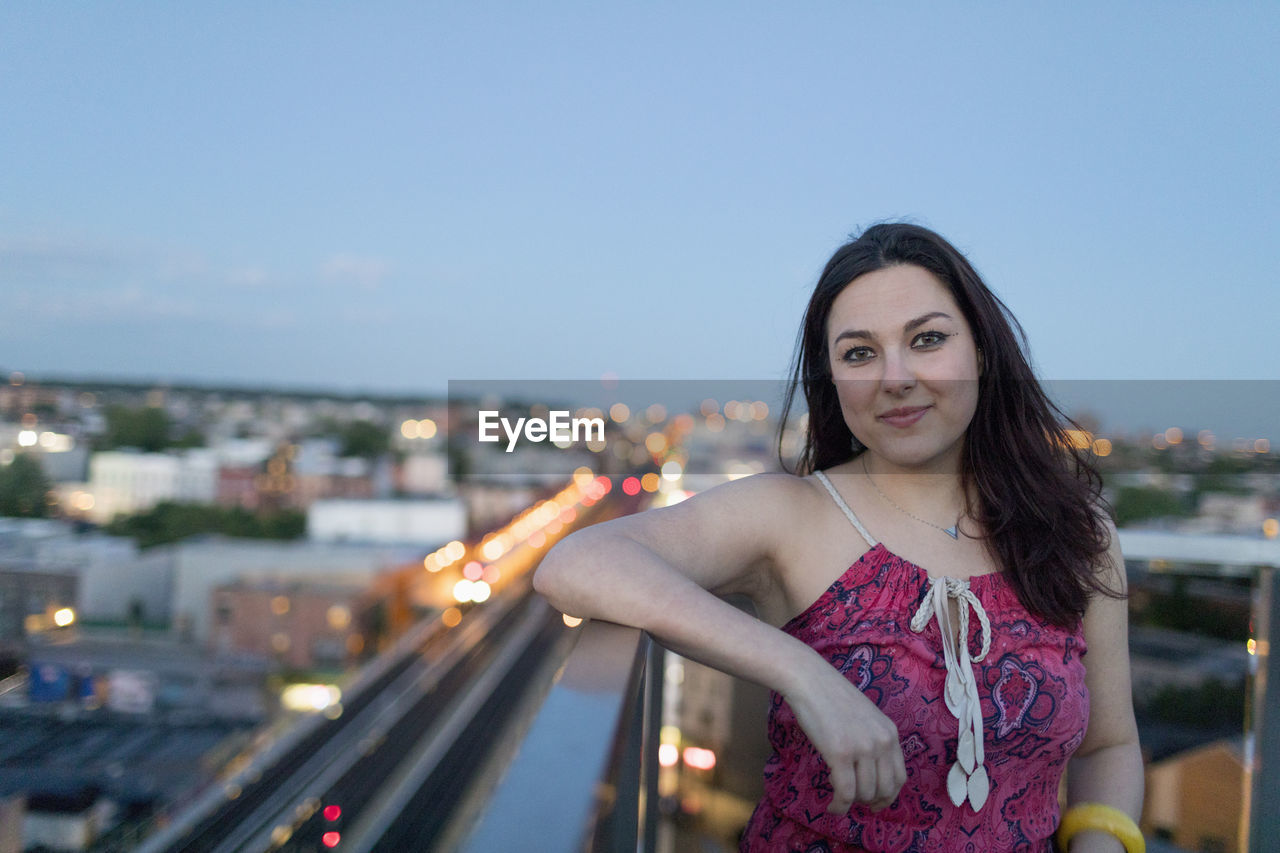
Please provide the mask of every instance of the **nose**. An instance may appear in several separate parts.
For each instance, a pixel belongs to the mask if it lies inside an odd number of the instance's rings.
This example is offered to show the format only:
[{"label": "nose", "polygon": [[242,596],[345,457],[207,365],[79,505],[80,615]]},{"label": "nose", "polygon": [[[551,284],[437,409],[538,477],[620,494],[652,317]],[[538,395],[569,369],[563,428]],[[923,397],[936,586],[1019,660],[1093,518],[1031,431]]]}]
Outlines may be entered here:
[{"label": "nose", "polygon": [[892,349],[885,352],[882,358],[884,371],[880,379],[881,387],[889,393],[899,397],[912,389],[916,383],[916,377],[907,355],[896,349]]}]

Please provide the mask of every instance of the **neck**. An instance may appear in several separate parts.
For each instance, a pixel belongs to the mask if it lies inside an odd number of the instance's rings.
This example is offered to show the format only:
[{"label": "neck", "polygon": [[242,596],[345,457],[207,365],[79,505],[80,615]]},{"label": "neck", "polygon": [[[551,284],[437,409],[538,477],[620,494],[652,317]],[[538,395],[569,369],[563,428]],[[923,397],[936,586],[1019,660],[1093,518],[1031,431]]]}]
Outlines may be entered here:
[{"label": "neck", "polygon": [[949,525],[962,514],[966,505],[959,460],[940,460],[935,464],[918,467],[900,466],[866,451],[860,458],[865,471],[879,490],[892,501],[907,509],[944,526]]}]

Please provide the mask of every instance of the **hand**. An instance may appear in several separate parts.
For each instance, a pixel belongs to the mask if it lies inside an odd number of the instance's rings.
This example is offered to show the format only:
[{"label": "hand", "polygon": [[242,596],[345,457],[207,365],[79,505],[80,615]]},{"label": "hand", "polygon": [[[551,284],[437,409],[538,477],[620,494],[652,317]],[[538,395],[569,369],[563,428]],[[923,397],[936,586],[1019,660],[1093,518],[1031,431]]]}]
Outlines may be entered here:
[{"label": "hand", "polygon": [[824,660],[813,676],[803,680],[800,686],[785,697],[802,729],[829,766],[834,798],[826,811],[835,814],[845,814],[854,802],[866,804],[872,811],[878,811],[892,804],[907,777],[897,726],[841,674]]}]

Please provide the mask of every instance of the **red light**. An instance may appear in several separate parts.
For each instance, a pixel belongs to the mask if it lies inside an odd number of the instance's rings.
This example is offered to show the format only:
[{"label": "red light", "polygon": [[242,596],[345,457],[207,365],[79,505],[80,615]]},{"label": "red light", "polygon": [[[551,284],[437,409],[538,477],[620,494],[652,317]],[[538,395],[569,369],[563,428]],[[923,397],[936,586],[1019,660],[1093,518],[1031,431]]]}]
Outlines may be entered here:
[{"label": "red light", "polygon": [[342,810],[340,806],[333,804],[325,807],[323,811],[324,818],[329,821],[335,821],[341,816]]},{"label": "red light", "polygon": [[327,847],[332,848],[337,846],[341,837],[339,832],[334,831],[330,831],[323,834],[322,839],[322,843]]},{"label": "red light", "polygon": [[634,496],[640,492],[641,488],[641,484],[638,478],[632,476],[627,478],[623,481],[622,488],[625,494],[629,496]]},{"label": "red light", "polygon": [[687,766],[702,770],[710,770],[715,767],[716,759],[713,750],[694,747],[693,746],[684,748],[683,757]]},{"label": "red light", "polygon": [[612,481],[608,476],[602,475],[596,478],[595,483],[601,487],[602,491],[602,495],[608,493],[612,487]]}]

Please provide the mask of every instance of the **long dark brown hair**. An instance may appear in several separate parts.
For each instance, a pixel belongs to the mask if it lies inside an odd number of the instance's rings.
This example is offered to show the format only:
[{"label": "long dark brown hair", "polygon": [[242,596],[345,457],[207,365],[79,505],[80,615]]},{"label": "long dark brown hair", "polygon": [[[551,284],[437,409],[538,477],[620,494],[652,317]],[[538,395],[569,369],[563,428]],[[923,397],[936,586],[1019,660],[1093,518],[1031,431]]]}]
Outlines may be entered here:
[{"label": "long dark brown hair", "polygon": [[1069,627],[1082,616],[1093,592],[1119,597],[1096,572],[1100,557],[1109,548],[1109,532],[1102,516],[1101,479],[1085,452],[1074,445],[1066,430],[1080,428],[1048,398],[1029,365],[1025,332],[1006,306],[988,288],[963,255],[938,234],[914,224],[890,223],[874,225],[836,251],[822,272],[808,306],[798,340],[781,421],[784,430],[798,389],[802,387],[809,414],[805,442],[794,472],[803,475],[843,463],[862,453],[843,417],[830,370],[827,343],[827,324],[833,300],[857,277],[889,266],[911,264],[927,270],[946,286],[971,327],[982,363],[977,409],[964,437],[961,462],[963,492],[977,494],[978,506],[969,508],[988,534],[988,546],[1026,609],[1046,622]]}]

